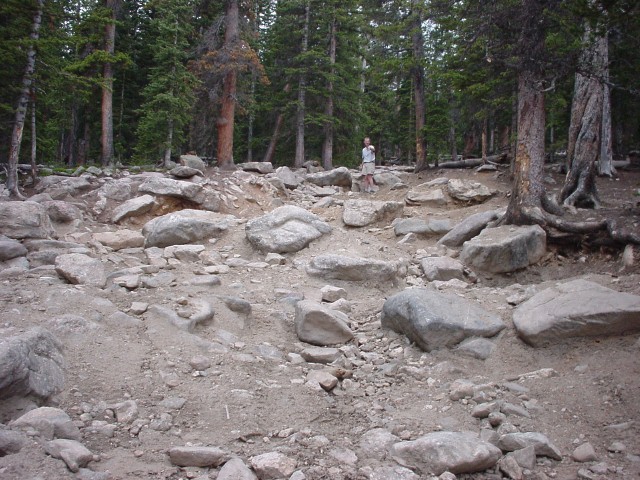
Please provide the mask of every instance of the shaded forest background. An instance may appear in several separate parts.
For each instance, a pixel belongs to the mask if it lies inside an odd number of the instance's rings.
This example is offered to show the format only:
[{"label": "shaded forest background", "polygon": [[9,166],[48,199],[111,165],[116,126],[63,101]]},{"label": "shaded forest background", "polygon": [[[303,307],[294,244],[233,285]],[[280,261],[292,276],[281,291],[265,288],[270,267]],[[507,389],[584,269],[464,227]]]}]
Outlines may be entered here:
[{"label": "shaded forest background", "polygon": [[[362,138],[369,135],[378,150],[378,160],[431,164],[452,158],[510,153],[513,158],[518,118],[518,86],[523,70],[535,73],[537,89],[545,95],[544,145],[547,156],[571,148],[570,129],[580,78],[592,79],[610,100],[611,154],[623,158],[640,146],[640,40],[640,7],[636,1],[572,0],[566,1],[322,0],[4,0],[0,5],[0,163],[8,163],[19,109],[24,106],[24,129],[18,162],[66,166],[158,164],[190,151],[222,164],[267,160],[277,165],[301,166],[306,160],[316,160],[326,167],[359,165]],[[603,44],[608,48],[605,59],[588,55]],[[28,72],[30,53],[35,54],[32,72]]]}]

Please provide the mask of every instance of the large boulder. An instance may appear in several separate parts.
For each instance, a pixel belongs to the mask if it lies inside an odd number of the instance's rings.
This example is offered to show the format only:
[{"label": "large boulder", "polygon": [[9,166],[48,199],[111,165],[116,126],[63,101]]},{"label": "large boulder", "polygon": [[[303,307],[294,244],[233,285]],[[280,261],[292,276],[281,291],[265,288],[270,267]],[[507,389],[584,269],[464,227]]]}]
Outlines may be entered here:
[{"label": "large boulder", "polygon": [[155,203],[154,197],[150,195],[141,195],[143,196],[136,197],[126,201],[115,208],[113,212],[113,222],[117,223],[127,218],[143,215],[151,211]]},{"label": "large boulder", "polygon": [[35,188],[35,193],[41,193],[46,191],[52,198],[57,200],[65,198],[67,195],[74,196],[92,189],[92,183],[85,177],[73,177],[50,175],[52,176],[43,177],[39,178],[38,182]]},{"label": "large boulder", "polygon": [[323,346],[333,345],[346,343],[353,338],[353,334],[347,323],[348,319],[347,315],[341,312],[312,301],[305,300],[297,302],[295,310],[295,320],[296,334],[301,341],[314,345]]},{"label": "large boulder", "polygon": [[0,262],[27,255],[28,251],[26,247],[20,242],[2,235],[0,235]]},{"label": "large boulder", "polygon": [[445,235],[437,243],[450,247],[459,247],[466,241],[471,239],[476,236],[486,227],[488,223],[496,219],[501,215],[501,211],[486,211],[471,215],[456,225]]},{"label": "large boulder", "polygon": [[490,189],[486,186],[478,182],[460,179],[450,179],[447,184],[447,192],[453,199],[469,203],[481,203],[487,200],[495,194],[495,191]]},{"label": "large boulder", "polygon": [[360,281],[373,280],[386,282],[393,281],[402,274],[402,265],[396,262],[388,262],[380,260],[367,258],[345,256],[333,254],[326,254],[317,256],[310,261],[306,270],[309,275],[321,277],[325,279],[332,279],[352,281]]},{"label": "large boulder", "polygon": [[288,189],[296,189],[304,180],[304,178],[291,170],[288,166],[280,166],[275,172],[275,176],[283,182],[284,186]]},{"label": "large boulder", "polygon": [[339,167],[331,170],[308,174],[305,176],[305,180],[309,182],[322,187],[327,186],[342,186],[350,189],[352,185],[352,177],[348,168],[344,167]]},{"label": "large boulder", "polygon": [[236,165],[244,171],[255,172],[262,174],[268,174],[274,172],[273,164],[270,162],[244,162],[246,163],[241,163]]},{"label": "large boulder", "polygon": [[448,281],[454,279],[465,280],[465,269],[463,264],[454,258],[443,256],[438,257],[426,257],[421,260],[421,266],[425,276],[428,281]]},{"label": "large boulder", "polygon": [[0,338],[0,399],[4,399],[14,396],[33,396],[45,400],[61,391],[64,385],[64,357],[61,343],[53,334],[42,328],[36,328],[17,336],[5,338]]},{"label": "large boulder", "polygon": [[332,232],[329,224],[323,221],[316,215],[302,208],[290,205],[286,205],[278,208],[267,214],[248,221],[245,227],[246,236],[249,242],[261,251],[279,253],[296,252],[304,248],[323,235]]},{"label": "large boulder", "polygon": [[136,248],[144,246],[145,237],[138,231],[123,229],[112,232],[98,232],[93,234],[93,238],[102,244],[115,250],[119,250],[129,248]]},{"label": "large boulder", "polygon": [[402,215],[404,204],[400,202],[388,201],[347,200],[344,205],[343,216],[343,221],[347,226],[362,227],[373,223],[379,221],[390,218],[396,218]]},{"label": "large boulder", "polygon": [[513,313],[513,322],[519,336],[526,342],[534,346],[540,346],[561,342],[569,338],[589,336],[606,336],[640,332],[640,296],[613,290],[583,279],[579,279],[556,285],[542,291],[518,306]]},{"label": "large boulder", "polygon": [[470,337],[492,337],[502,330],[505,326],[500,317],[483,309],[478,305],[456,295],[423,288],[411,288],[398,293],[387,299],[383,306],[381,318],[381,326],[405,335],[422,349],[428,351],[444,347],[451,347]]},{"label": "large boulder", "polygon": [[177,245],[195,243],[211,238],[216,238],[222,235],[231,226],[236,224],[237,220],[233,215],[224,215],[213,212],[189,209],[171,213],[151,220],[144,225],[142,233],[145,237],[145,247],[166,247],[172,245]]},{"label": "large boulder", "polygon": [[22,202],[0,202],[0,233],[14,239],[37,238],[50,238],[54,231],[45,207],[39,203],[28,201]]},{"label": "large boulder", "polygon": [[194,201],[203,188],[202,185],[185,181],[172,179],[163,177],[149,177],[139,186],[138,191],[141,193],[153,194],[151,195],[173,197],[187,200]]},{"label": "large boulder", "polygon": [[484,229],[479,235],[464,243],[459,259],[465,264],[478,270],[495,273],[511,272],[524,268],[537,262],[546,254],[546,233],[539,225],[525,226],[518,226],[506,225],[500,227]]},{"label": "large boulder", "polygon": [[204,172],[206,168],[206,164],[203,159],[196,155],[188,154],[184,154],[186,155],[181,155],[179,160],[181,165]]},{"label": "large boulder", "polygon": [[104,265],[100,260],[81,253],[70,253],[59,255],[55,258],[55,267],[57,274],[72,284],[77,284],[93,286],[104,289],[107,279]]},{"label": "large boulder", "polygon": [[448,200],[444,193],[440,188],[426,190],[420,189],[415,189],[408,191],[405,197],[405,202],[409,205],[417,206],[416,205],[435,207],[441,207],[447,205]]},{"label": "large boulder", "polygon": [[493,467],[498,461],[502,455],[501,450],[492,444],[481,439],[476,434],[469,432],[434,432],[412,441],[405,441],[394,444],[391,449],[391,455],[398,463],[416,470],[425,475],[440,475],[446,471],[456,474],[471,473],[483,471]]}]

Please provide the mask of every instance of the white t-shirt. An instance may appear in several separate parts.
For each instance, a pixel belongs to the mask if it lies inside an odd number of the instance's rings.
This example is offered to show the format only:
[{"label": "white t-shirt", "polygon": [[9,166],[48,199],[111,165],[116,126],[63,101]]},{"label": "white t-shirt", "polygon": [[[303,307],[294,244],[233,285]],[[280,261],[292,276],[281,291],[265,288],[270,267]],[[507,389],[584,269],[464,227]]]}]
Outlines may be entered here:
[{"label": "white t-shirt", "polygon": [[362,151],[362,159],[363,163],[375,162],[375,151],[372,151],[369,147],[365,147]]}]

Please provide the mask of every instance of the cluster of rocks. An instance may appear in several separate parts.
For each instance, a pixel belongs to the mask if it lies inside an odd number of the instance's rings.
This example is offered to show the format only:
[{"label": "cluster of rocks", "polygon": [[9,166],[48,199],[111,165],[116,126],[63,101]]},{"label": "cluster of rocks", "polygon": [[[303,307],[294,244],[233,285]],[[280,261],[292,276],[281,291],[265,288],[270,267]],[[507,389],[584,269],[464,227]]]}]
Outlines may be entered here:
[{"label": "cluster of rocks", "polygon": [[[477,280],[476,272],[508,273],[538,262],[546,253],[546,235],[540,227],[488,226],[502,214],[496,210],[473,215],[453,226],[449,220],[405,217],[405,206],[484,202],[496,194],[479,183],[437,179],[407,192],[403,202],[337,197],[357,189],[358,175],[343,167],[325,173],[308,164],[305,173],[258,162],[241,165],[242,171],[230,176],[205,177],[197,157],[188,156],[170,172],[102,177],[88,171],[77,177],[48,177],[38,184],[36,197],[24,202],[0,202],[0,276],[6,280],[28,274],[104,292],[136,292],[136,301],[122,311],[114,307],[106,319],[109,325],[136,329],[143,323],[207,352],[189,359],[189,376],[206,379],[213,367],[212,356],[230,356],[242,362],[273,362],[297,373],[294,386],[319,396],[332,406],[341,398],[353,399],[353,409],[371,407],[362,398],[390,388],[393,381],[413,380],[438,389],[437,399],[466,412],[476,424],[473,433],[446,424],[434,432],[389,427],[381,418],[377,427],[358,431],[359,441],[344,445],[308,429],[289,429],[263,434],[265,446],[279,441],[282,447],[248,455],[224,445],[193,444],[175,445],[163,451],[171,464],[187,471],[192,479],[215,471],[218,479],[343,478],[393,479],[452,478],[459,474],[482,472],[490,478],[530,479],[533,471],[568,457],[527,421],[540,409],[540,403],[530,397],[525,381],[554,373],[540,370],[502,383],[478,383],[462,378],[443,384],[436,378],[439,366],[425,367],[424,353],[445,349],[480,360],[489,358],[501,333],[508,327],[502,317],[460,294]],[[179,439],[182,433],[176,420],[187,399],[169,396],[150,408],[131,398],[82,402],[65,411],[47,406],[36,408],[0,426],[0,456],[40,449],[83,478],[99,480],[110,476],[94,467],[106,458],[86,446],[94,439],[140,438],[150,432]],[[529,291],[512,302],[513,331],[528,345],[542,347],[576,337],[640,332],[640,296],[617,292],[581,278],[536,292]],[[183,285],[192,288],[217,289],[236,270],[285,276],[294,270],[304,278],[326,281],[316,301],[283,289],[277,310],[291,306],[297,344],[288,347],[260,344],[250,349],[239,337],[221,328],[202,330],[212,323],[220,304],[250,322],[254,305],[233,295],[182,296],[171,305],[145,302],[140,293]],[[63,343],[48,330],[38,328],[0,341],[0,399],[28,397],[44,404],[65,388]],[[420,237],[438,238],[436,248],[416,252],[414,258],[385,260],[370,251],[368,256],[322,253],[296,263],[296,254],[333,234],[333,227],[310,209],[340,207],[343,227],[355,229],[385,224],[404,245]],[[399,291],[387,297],[380,311],[367,318],[353,316],[345,285],[353,282],[390,286]],[[570,456],[577,462],[592,462],[582,476],[616,473],[616,468],[601,462],[589,442],[581,442]],[[248,190],[255,187],[273,200],[267,213],[245,217],[231,214],[240,198],[253,205],[259,202]],[[239,229],[261,260],[246,259],[218,243]],[[101,328],[96,322],[71,313],[51,324],[59,331]],[[394,190],[407,188],[399,176],[379,171],[375,181]],[[184,379],[178,373],[159,373],[165,386],[176,389]],[[93,233],[82,228],[97,221],[104,222]],[[324,464],[312,461],[326,453],[332,459]],[[134,457],[146,455],[141,445]]]}]

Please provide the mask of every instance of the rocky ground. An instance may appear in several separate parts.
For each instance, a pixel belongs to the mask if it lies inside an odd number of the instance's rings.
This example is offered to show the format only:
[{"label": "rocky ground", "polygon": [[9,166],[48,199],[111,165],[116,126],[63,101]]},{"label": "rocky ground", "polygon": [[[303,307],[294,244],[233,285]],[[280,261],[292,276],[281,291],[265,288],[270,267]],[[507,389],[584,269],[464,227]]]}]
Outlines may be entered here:
[{"label": "rocky ground", "polygon": [[[7,431],[20,432],[18,452],[0,456],[0,479],[197,479],[234,478],[349,479],[432,479],[431,473],[403,467],[388,453],[390,444],[417,439],[432,432],[473,432],[488,440],[513,432],[534,432],[547,436],[550,452],[523,459],[502,461],[478,473],[441,474],[439,478],[623,479],[640,477],[640,374],[638,335],[581,337],[536,349],[518,339],[511,320],[514,308],[535,293],[562,280],[584,278],[620,292],[640,294],[640,267],[616,248],[587,248],[569,244],[549,244],[543,259],[526,269],[504,274],[474,272],[463,282],[427,282],[420,268],[420,258],[442,251],[437,236],[396,236],[388,218],[360,228],[348,227],[342,221],[344,202],[349,199],[405,201],[408,190],[440,177],[478,181],[497,192],[485,202],[471,205],[449,202],[441,206],[405,205],[401,216],[458,222],[474,213],[504,208],[508,201],[508,175],[502,171],[434,170],[415,175],[397,167],[388,171],[398,176],[407,187],[382,186],[372,195],[335,187],[331,196],[303,185],[294,190],[280,190],[261,173],[223,173],[208,168],[203,181],[223,193],[218,210],[239,219],[216,238],[199,242],[205,250],[153,259],[142,247],[112,248],[98,241],[95,234],[123,230],[140,231],[148,219],[194,205],[182,199],[166,197],[149,211],[116,224],[112,220],[115,209],[137,192],[109,191],[113,177],[85,175],[91,186],[61,193],[52,185],[29,191],[29,196],[46,194],[77,207],[80,215],[60,215],[55,225],[57,239],[72,243],[64,253],[86,253],[100,261],[109,276],[104,288],[88,282],[73,284],[57,273],[53,263],[31,253],[30,266],[21,261],[5,262],[0,272],[1,338],[10,339],[40,326],[50,331],[63,345],[65,387],[43,403],[66,413],[79,432],[75,439],[91,453],[76,468],[46,445],[58,433],[43,433],[42,421],[18,428],[14,421],[35,406],[32,398],[17,396],[0,401],[0,451],[9,452]],[[494,348],[484,361],[457,349],[420,350],[403,336],[381,327],[381,311],[386,299],[410,286],[427,286],[458,295],[499,316],[507,327],[491,340]],[[333,229],[300,251],[269,259],[246,240],[245,223],[285,204],[298,205],[319,216]],[[303,299],[321,302],[327,285],[337,287],[354,339],[333,349],[314,350],[295,335],[295,304]],[[305,268],[312,259],[326,252],[403,263],[407,270],[394,281],[375,276],[361,281],[331,280],[310,276]],[[597,179],[606,208],[636,223],[640,171],[622,171],[618,180]],[[194,455],[213,455],[206,468],[178,459],[186,447],[216,447]],[[175,324],[201,314],[208,319],[183,329]],[[562,176],[549,171],[547,187],[554,190],[562,184]],[[477,407],[493,403],[499,407],[483,414]],[[443,252],[457,257],[455,248]]]}]

